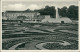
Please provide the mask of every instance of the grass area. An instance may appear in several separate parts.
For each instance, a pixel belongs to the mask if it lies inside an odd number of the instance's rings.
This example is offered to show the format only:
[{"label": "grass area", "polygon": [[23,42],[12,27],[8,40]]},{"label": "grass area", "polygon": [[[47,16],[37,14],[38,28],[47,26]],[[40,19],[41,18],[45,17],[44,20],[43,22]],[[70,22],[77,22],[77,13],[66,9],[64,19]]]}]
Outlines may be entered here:
[{"label": "grass area", "polygon": [[[51,24],[53,23],[49,24],[40,24],[42,23],[38,24],[36,24],[32,23],[34,24],[31,23],[27,24],[25,23],[18,26],[15,26],[15,24],[13,24],[3,25],[5,26],[1,29],[4,30],[14,30],[12,31],[5,31],[2,35],[2,39],[16,38],[25,37],[31,37],[28,39],[29,38],[24,39],[26,38],[20,39],[14,39],[16,40],[13,39],[7,40],[3,42],[2,43],[2,49],[7,49],[14,45],[19,43],[22,42],[34,41],[35,40],[40,41],[51,42],[61,40],[66,41],[72,44],[70,45],[65,47],[61,45],[57,44],[48,44],[45,46],[44,47],[48,49],[52,49],[50,50],[54,49],[54,48],[59,50],[60,49],[78,49],[78,41],[73,39],[67,39],[70,37],[77,38],[78,40],[78,34],[75,34],[67,32],[62,32],[58,30],[68,30],[73,31],[71,30],[78,31],[78,25],[72,24]],[[47,29],[53,29],[54,31],[54,32],[46,30]],[[36,25],[41,25],[38,27],[32,27]],[[48,33],[42,33],[38,31],[46,32]],[[23,34],[20,33],[19,35],[19,32],[23,32]],[[19,47],[25,47],[23,45]],[[30,29],[25,29],[25,28],[29,28]],[[35,33],[34,29],[35,30],[37,31]],[[33,31],[29,31],[32,29]],[[24,29],[22,28],[25,27]],[[18,29],[21,28],[23,29]],[[55,47],[58,46],[60,47]]]},{"label": "grass area", "polygon": [[73,44],[65,46],[61,45],[58,43],[48,43],[42,46],[45,48],[51,50],[58,50],[56,49],[63,50],[72,50],[70,49],[74,50],[78,49],[77,45]]},{"label": "grass area", "polygon": [[2,47],[3,50],[7,50],[14,45],[20,43],[20,42],[24,42],[31,41],[31,39],[27,38],[23,38],[21,39],[14,39],[8,40],[2,43],[3,46]]}]

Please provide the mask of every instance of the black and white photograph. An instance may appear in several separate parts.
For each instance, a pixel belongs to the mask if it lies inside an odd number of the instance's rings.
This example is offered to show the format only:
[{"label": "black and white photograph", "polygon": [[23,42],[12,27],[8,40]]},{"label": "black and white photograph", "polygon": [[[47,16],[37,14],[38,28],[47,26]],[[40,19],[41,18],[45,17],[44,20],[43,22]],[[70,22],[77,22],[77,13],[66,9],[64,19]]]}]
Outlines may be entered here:
[{"label": "black and white photograph", "polygon": [[1,11],[2,15],[2,50],[78,50],[79,48],[79,36],[78,29],[79,21],[78,10],[79,12],[78,0],[49,0],[51,1],[47,0],[2,0],[2,13]]}]

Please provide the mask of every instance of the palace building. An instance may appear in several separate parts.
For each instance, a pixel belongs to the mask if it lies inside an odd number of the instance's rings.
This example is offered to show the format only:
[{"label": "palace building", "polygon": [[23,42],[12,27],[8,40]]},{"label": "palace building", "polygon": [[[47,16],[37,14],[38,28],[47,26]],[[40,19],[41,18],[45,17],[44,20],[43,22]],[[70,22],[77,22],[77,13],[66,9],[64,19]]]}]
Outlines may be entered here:
[{"label": "palace building", "polygon": [[22,21],[26,23],[48,23],[46,22],[51,23],[72,23],[72,21],[67,17],[60,17],[58,13],[58,9],[56,9],[56,18],[51,18],[50,15],[40,15],[40,13],[39,12],[29,11],[30,12],[24,11],[8,11],[4,12],[2,16],[4,17],[1,19],[7,20],[11,20],[9,21],[13,20],[15,20],[19,21],[17,20]]},{"label": "palace building", "polygon": [[38,16],[39,15],[41,14],[37,12],[32,12],[20,11],[6,11],[4,14],[6,18],[7,16],[7,19],[11,20],[15,20],[26,17],[26,18],[30,18],[31,19]]},{"label": "palace building", "polygon": [[32,12],[20,11],[7,11],[3,13],[3,19],[10,20],[22,20],[23,22],[34,23],[41,22],[41,21],[44,17],[45,16],[40,16],[40,13],[36,12]]}]

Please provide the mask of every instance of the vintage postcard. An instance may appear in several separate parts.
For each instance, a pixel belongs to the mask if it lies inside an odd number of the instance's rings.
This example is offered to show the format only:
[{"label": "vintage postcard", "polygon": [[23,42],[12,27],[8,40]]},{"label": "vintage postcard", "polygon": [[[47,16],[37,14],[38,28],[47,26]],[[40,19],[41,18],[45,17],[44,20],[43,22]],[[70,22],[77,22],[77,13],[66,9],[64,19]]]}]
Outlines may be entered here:
[{"label": "vintage postcard", "polygon": [[2,52],[7,52],[18,51],[23,52],[21,51],[28,52],[44,52],[45,49],[45,52],[61,52],[59,51],[68,52],[79,52],[79,0],[1,0],[1,11],[2,17],[1,15],[2,19],[1,17],[2,23],[2,34],[1,38]]}]

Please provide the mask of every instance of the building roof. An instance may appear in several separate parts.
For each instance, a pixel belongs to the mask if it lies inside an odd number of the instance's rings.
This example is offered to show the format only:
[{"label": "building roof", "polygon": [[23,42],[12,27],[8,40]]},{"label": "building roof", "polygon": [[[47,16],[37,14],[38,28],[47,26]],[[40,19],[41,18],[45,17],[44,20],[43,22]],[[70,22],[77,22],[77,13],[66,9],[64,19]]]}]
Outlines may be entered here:
[{"label": "building roof", "polygon": [[8,13],[37,13],[39,12],[29,11],[5,11]]},{"label": "building roof", "polygon": [[2,22],[18,22],[20,20],[2,20]]}]

